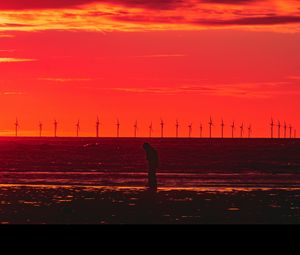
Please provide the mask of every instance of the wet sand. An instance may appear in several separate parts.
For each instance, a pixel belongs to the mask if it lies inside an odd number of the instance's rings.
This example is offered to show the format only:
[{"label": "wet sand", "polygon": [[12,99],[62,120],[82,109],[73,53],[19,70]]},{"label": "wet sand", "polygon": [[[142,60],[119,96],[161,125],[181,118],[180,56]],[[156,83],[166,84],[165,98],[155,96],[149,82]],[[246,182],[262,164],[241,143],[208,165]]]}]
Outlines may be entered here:
[{"label": "wet sand", "polygon": [[251,188],[211,188],[207,187],[199,188],[160,188],[157,193],[152,193],[141,187],[112,187],[82,186],[22,185],[2,184],[0,188],[0,224],[291,224],[300,223],[300,189],[273,189]]}]

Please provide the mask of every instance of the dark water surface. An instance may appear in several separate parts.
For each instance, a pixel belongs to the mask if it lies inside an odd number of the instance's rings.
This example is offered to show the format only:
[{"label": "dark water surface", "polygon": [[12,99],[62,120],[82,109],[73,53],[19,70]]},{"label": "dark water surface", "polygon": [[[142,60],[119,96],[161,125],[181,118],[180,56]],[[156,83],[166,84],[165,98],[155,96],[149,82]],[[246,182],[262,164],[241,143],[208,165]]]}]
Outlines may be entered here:
[{"label": "dark water surface", "polygon": [[144,186],[146,182],[147,164],[142,146],[143,142],[149,142],[158,150],[160,162],[158,173],[158,182],[160,187],[245,187],[290,188],[300,187],[300,141],[296,139],[178,139],[166,138],[162,139],[130,138],[31,138],[0,138],[0,184],[48,184],[71,185],[118,186]]}]

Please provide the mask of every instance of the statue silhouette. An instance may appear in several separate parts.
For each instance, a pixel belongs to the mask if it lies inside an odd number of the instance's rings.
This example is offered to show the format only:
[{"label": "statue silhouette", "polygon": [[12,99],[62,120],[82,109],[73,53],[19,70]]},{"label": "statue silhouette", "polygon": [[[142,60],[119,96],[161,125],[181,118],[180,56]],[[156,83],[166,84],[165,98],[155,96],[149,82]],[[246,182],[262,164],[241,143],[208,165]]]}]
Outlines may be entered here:
[{"label": "statue silhouette", "polygon": [[146,152],[146,158],[148,162],[149,166],[148,173],[148,186],[150,190],[152,190],[156,191],[157,187],[156,172],[158,165],[158,155],[156,150],[148,143],[144,143],[143,146],[143,147]]}]

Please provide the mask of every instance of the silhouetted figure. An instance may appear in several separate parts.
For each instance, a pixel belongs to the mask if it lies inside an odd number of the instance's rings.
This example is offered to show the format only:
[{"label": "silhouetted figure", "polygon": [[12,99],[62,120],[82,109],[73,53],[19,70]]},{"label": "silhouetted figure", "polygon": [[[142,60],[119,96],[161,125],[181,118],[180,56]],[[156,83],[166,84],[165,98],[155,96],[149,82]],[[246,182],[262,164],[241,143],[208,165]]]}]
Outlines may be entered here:
[{"label": "silhouetted figure", "polygon": [[157,187],[156,172],[156,170],[158,166],[158,155],[156,150],[148,143],[145,143],[144,142],[143,147],[146,152],[146,157],[149,165],[148,174],[148,187],[152,190],[156,191]]},{"label": "silhouetted figure", "polygon": [[99,135],[99,128],[100,124],[99,117],[97,117],[96,126],[96,136],[98,139]]}]

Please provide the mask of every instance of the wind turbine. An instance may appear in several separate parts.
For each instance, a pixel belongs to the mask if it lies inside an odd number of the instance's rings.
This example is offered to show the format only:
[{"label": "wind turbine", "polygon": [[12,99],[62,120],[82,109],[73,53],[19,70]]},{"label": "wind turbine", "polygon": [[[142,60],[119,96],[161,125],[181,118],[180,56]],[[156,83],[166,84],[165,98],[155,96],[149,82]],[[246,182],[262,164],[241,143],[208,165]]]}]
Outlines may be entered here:
[{"label": "wind turbine", "polygon": [[41,138],[42,134],[42,129],[43,125],[40,121],[39,124],[39,135]]},{"label": "wind turbine", "polygon": [[251,123],[248,127],[248,138],[251,138],[252,130],[252,128]]},{"label": "wind turbine", "polygon": [[55,118],[54,125],[54,137],[57,137],[57,128],[58,124]]},{"label": "wind turbine", "polygon": [[137,132],[138,128],[137,121],[135,121],[134,128],[134,135],[135,139],[137,136]]},{"label": "wind turbine", "polygon": [[290,123],[289,128],[290,134],[290,138],[292,138],[292,127]]},{"label": "wind turbine", "polygon": [[277,124],[278,130],[278,138],[280,138],[280,132],[281,124],[279,120]]},{"label": "wind turbine", "polygon": [[286,122],[284,122],[284,138],[286,138],[286,134],[287,128]]},{"label": "wind turbine", "polygon": [[209,138],[212,138],[212,128],[213,124],[211,116],[210,118],[210,122],[208,123],[209,125]]},{"label": "wind turbine", "polygon": [[100,125],[99,118],[97,115],[96,126],[96,136],[98,139],[99,135],[99,127]]},{"label": "wind turbine", "polygon": [[200,138],[202,138],[202,134],[203,128],[202,123],[200,123]]},{"label": "wind turbine", "polygon": [[19,124],[18,120],[16,117],[16,121],[14,125],[15,125],[15,136],[17,137],[18,136],[18,132]]},{"label": "wind turbine", "polygon": [[179,127],[179,123],[177,119],[176,121],[176,138],[178,138]]},{"label": "wind turbine", "polygon": [[244,124],[242,122],[242,126],[241,124],[240,129],[241,133],[240,134],[241,138],[243,138]]},{"label": "wind turbine", "polygon": [[223,120],[222,118],[221,127],[221,138],[224,138],[224,127],[225,125]]},{"label": "wind turbine", "polygon": [[160,124],[161,126],[161,138],[165,137],[164,136],[164,123],[162,119],[161,120]]},{"label": "wind turbine", "polygon": [[76,125],[76,136],[79,137],[80,126],[80,122],[79,119]]},{"label": "wind turbine", "polygon": [[191,122],[188,126],[189,130],[189,138],[191,138],[192,130],[192,124]]},{"label": "wind turbine", "polygon": [[234,138],[234,136],[235,124],[234,120],[231,126],[232,132],[232,138]]},{"label": "wind turbine", "polygon": [[117,136],[119,139],[120,131],[120,123],[118,118],[117,120],[117,124],[116,122],[117,130]]},{"label": "wind turbine", "polygon": [[152,135],[153,129],[152,121],[151,124],[149,126],[149,136],[151,139]]},{"label": "wind turbine", "polygon": [[270,123],[271,127],[271,137],[273,140],[274,134],[273,136],[274,126],[274,122],[272,117],[271,121],[271,125]]}]

